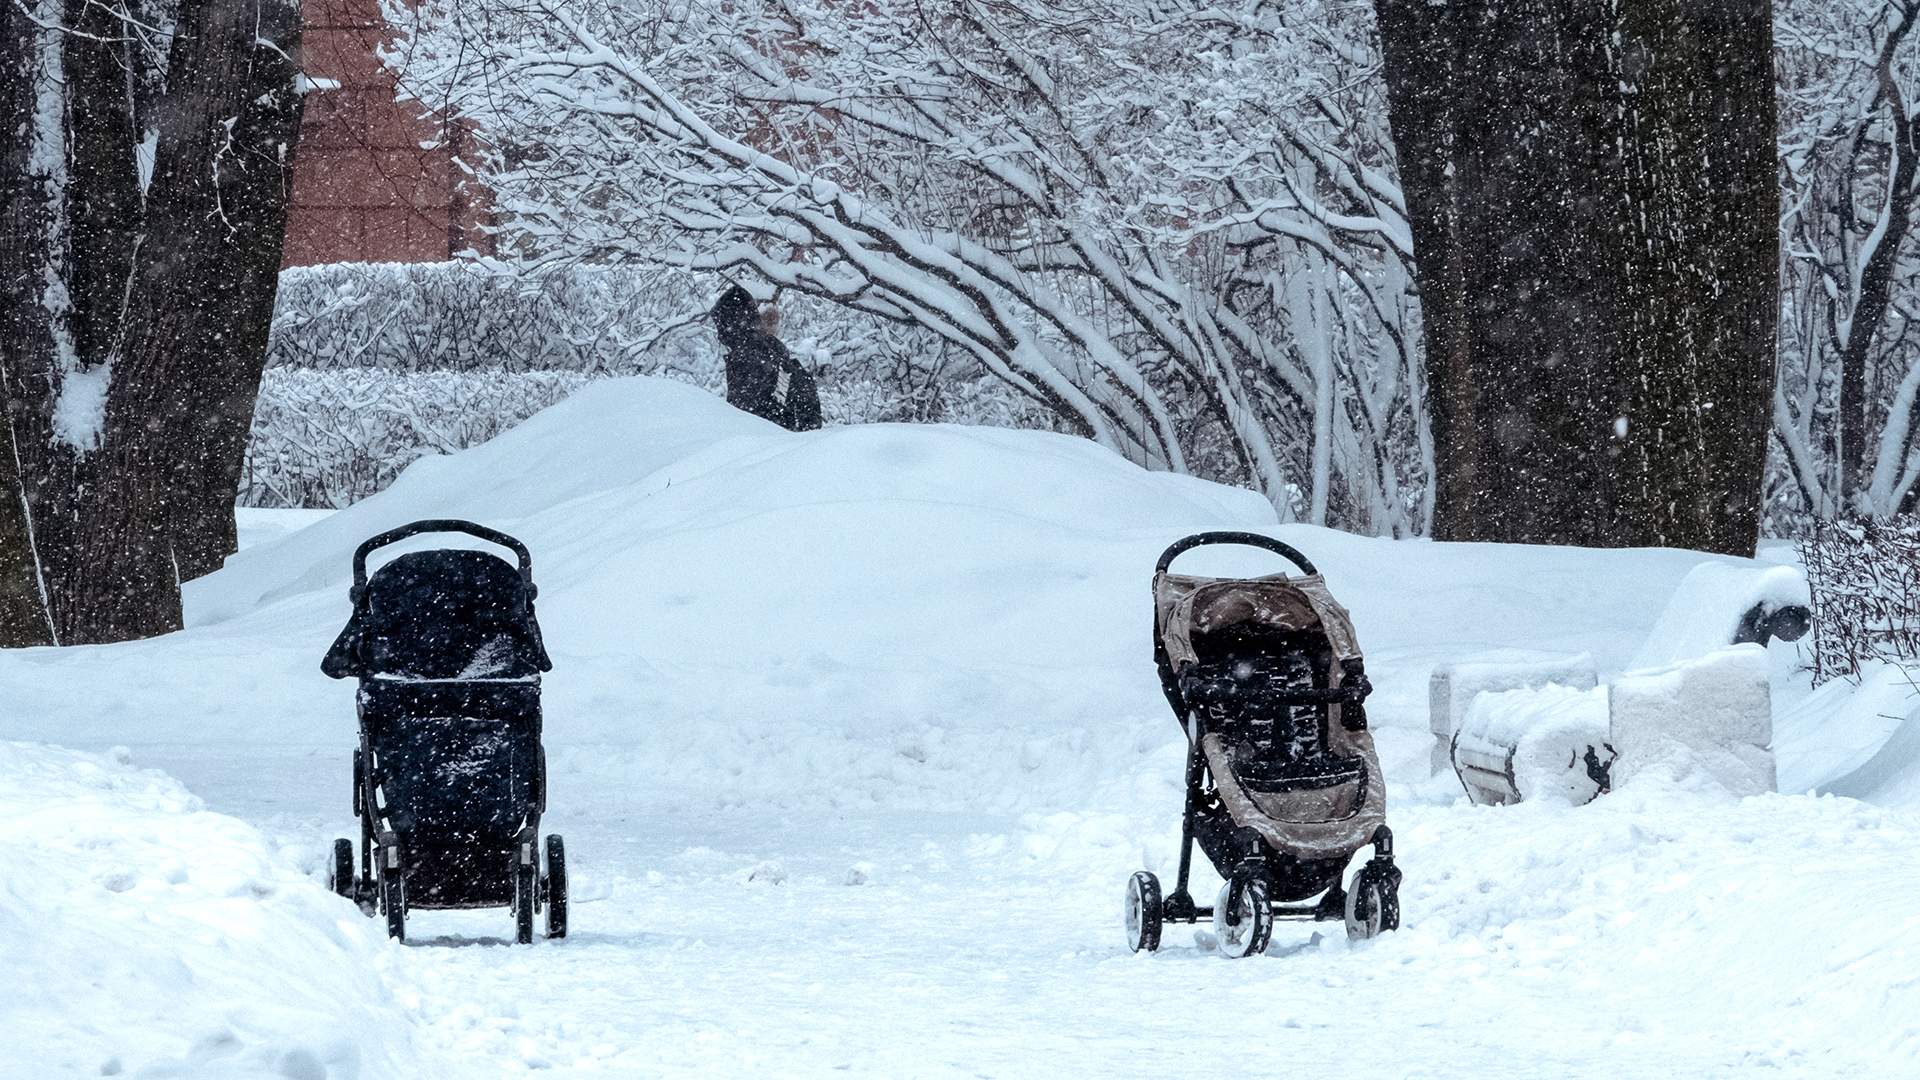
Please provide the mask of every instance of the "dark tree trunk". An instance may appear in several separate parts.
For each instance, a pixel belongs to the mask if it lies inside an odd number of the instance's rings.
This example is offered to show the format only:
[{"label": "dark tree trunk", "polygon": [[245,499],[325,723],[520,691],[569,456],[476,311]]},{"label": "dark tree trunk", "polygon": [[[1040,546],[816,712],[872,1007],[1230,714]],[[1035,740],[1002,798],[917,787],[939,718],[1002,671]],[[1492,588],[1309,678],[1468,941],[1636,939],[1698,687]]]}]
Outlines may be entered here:
[{"label": "dark tree trunk", "polygon": [[[264,360],[284,233],[287,184],[301,110],[290,59],[300,27],[297,6],[277,3],[242,4],[189,0],[180,10],[167,90],[168,122],[158,142],[146,214],[150,247],[133,284],[122,350],[106,408],[106,453],[117,475],[155,476],[164,483],[146,499],[129,500],[93,537],[111,555],[155,574],[187,580],[212,571],[234,550],[233,505]],[[256,36],[283,43],[279,50],[256,45]]]},{"label": "dark tree trunk", "polygon": [[1435,535],[1439,538],[1614,546],[1662,545],[1751,554],[1757,539],[1777,308],[1776,201],[1770,5],[1763,0],[1648,0],[1644,3],[1376,0],[1394,138],[1412,224],[1427,339],[1436,457]]},{"label": "dark tree trunk", "polygon": [[[22,55],[44,66],[49,48],[60,49],[63,170],[27,169],[25,188],[55,192],[59,198],[7,197],[7,214],[42,215],[31,249],[13,263],[0,261],[0,348],[30,544],[19,547],[0,512],[0,575],[23,560],[43,601],[40,632],[21,619],[0,626],[0,644],[103,642],[150,636],[180,627],[179,582],[216,568],[234,548],[232,505],[262,366],[284,230],[286,193],[302,105],[294,82],[300,11],[295,0],[182,0],[163,76],[106,5],[67,0],[62,24],[74,33],[24,32],[0,41],[0,64]],[[34,125],[35,89],[17,101],[0,95],[0,127],[26,131]],[[142,196],[134,152],[148,124],[157,129],[152,180]],[[64,304],[48,305],[32,286],[49,275],[64,288]]]},{"label": "dark tree trunk", "polygon": [[0,141],[0,285],[0,388],[5,394],[5,419],[0,424],[0,479],[6,483],[0,490],[0,648],[51,643],[51,623],[40,589],[33,520],[29,511],[37,473],[23,465],[33,457],[20,451],[46,429],[47,388],[55,350],[47,290],[48,275],[54,275],[55,202],[35,167],[36,140],[18,136],[31,131],[40,96],[49,78],[42,48],[42,33],[28,10],[12,3],[0,5],[0,130],[14,135]]}]

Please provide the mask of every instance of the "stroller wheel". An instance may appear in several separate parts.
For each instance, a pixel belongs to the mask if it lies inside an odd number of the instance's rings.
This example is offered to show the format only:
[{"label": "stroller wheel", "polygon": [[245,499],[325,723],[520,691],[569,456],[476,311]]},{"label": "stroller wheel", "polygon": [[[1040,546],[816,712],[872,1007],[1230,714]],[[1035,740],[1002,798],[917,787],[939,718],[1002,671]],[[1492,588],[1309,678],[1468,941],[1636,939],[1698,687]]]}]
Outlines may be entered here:
[{"label": "stroller wheel", "polygon": [[547,874],[545,880],[546,922],[546,936],[550,939],[561,939],[567,935],[568,899],[568,885],[563,838],[556,834],[547,836]]},{"label": "stroller wheel", "polygon": [[531,850],[532,844],[516,845],[512,866],[514,886],[515,941],[520,944],[530,944],[533,939],[535,907],[538,872],[537,857]]},{"label": "stroller wheel", "polygon": [[1127,886],[1124,911],[1125,925],[1128,946],[1134,952],[1144,951],[1153,952],[1159,947],[1164,914],[1161,890],[1155,875],[1147,871],[1140,871],[1131,876]]},{"label": "stroller wheel", "polygon": [[397,868],[383,868],[380,877],[381,899],[385,912],[389,936],[396,941],[405,942],[406,903],[404,878]]},{"label": "stroller wheel", "polygon": [[1345,905],[1345,926],[1350,939],[1365,940],[1399,927],[1399,910],[1396,881],[1389,874],[1378,872],[1371,862],[1359,872],[1347,894]]},{"label": "stroller wheel", "polygon": [[1225,957],[1238,958],[1261,953],[1267,946],[1273,923],[1267,883],[1259,875],[1237,873],[1221,888],[1213,913],[1214,929],[1219,951]]},{"label": "stroller wheel", "polygon": [[334,842],[330,869],[329,886],[332,891],[343,898],[356,899],[353,844],[350,840],[342,838]]}]

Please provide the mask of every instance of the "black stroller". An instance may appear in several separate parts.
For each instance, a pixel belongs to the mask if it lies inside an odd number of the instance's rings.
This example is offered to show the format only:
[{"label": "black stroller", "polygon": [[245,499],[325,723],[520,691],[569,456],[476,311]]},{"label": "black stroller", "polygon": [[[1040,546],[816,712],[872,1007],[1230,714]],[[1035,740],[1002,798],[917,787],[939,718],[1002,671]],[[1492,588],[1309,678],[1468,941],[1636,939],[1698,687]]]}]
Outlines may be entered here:
[{"label": "black stroller", "polygon": [[[361,822],[360,873],[356,876],[352,841],[340,838],[334,845],[331,878],[334,891],[357,902],[369,916],[383,909],[391,937],[403,940],[408,910],[510,906],[515,912],[517,942],[531,943],[536,912],[545,907],[547,937],[564,938],[567,928],[567,881],[562,837],[547,836],[543,875],[538,828],[546,803],[546,770],[541,738],[540,674],[551,669],[535,616],[530,552],[514,537],[464,520],[422,520],[378,535],[361,544],[353,556],[352,617],[323,660],[322,671],[332,678],[358,677],[359,744],[353,763],[353,807]],[[460,532],[511,549],[519,566],[482,550],[438,549],[401,554],[369,577],[365,563],[373,551],[414,536],[438,532]]]},{"label": "black stroller", "polygon": [[[1155,658],[1165,695],[1190,738],[1177,888],[1163,899],[1156,876],[1141,870],[1129,882],[1124,913],[1129,945],[1134,951],[1158,949],[1163,923],[1212,919],[1221,953],[1237,957],[1264,951],[1275,919],[1344,920],[1349,937],[1366,938],[1398,927],[1400,870],[1393,863],[1391,831],[1386,827],[1384,783],[1363,710],[1370,688],[1348,614],[1333,598],[1310,561],[1290,546],[1260,534],[1210,531],[1178,541],[1160,556],[1153,581]],[[1170,574],[1172,561],[1193,548],[1217,543],[1256,546],[1290,559],[1306,576],[1221,579]],[[1226,881],[1213,908],[1196,906],[1187,888],[1194,841]],[[1347,885],[1341,881],[1352,855],[1370,844],[1374,853]]]}]

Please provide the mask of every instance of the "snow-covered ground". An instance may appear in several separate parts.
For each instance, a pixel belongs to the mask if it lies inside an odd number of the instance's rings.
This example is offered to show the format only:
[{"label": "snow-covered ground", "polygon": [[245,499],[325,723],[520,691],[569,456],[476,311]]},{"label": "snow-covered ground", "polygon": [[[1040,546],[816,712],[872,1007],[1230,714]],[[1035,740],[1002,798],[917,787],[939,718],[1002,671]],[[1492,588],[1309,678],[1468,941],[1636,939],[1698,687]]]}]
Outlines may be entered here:
[{"label": "snow-covered ground", "polygon": [[[595,385],[482,448],[417,464],[388,492],[334,515],[242,515],[246,550],[188,592],[190,630],[151,643],[0,655],[1,736],[118,755],[0,746],[0,813],[17,835],[0,880],[0,959],[29,992],[0,997],[0,1075],[500,1076],[526,1069],[600,1076],[1168,1076],[1227,1068],[1244,1075],[1513,1076],[1920,1076],[1920,737],[1911,690],[1890,677],[1808,695],[1789,646],[1774,646],[1782,787],[1845,791],[1735,799],[1634,784],[1589,806],[1469,807],[1451,778],[1427,778],[1427,675],[1433,664],[1493,649],[1592,652],[1605,676],[1635,658],[1697,554],[1393,542],[1279,525],[1258,496],[1130,465],[1083,441],[1031,432],[891,425],[785,434],[678,383],[626,379]],[[1405,882],[1403,931],[1351,947],[1337,927],[1281,926],[1266,958],[1226,963],[1180,927],[1157,956],[1128,954],[1118,927],[1121,884],[1140,865],[1172,877],[1183,747],[1151,671],[1147,582],[1157,552],[1186,532],[1223,526],[1271,530],[1311,555],[1351,610],[1379,690],[1374,702]],[[326,842],[354,830],[347,799],[353,689],[320,676],[318,658],[347,616],[348,555],[372,532],[423,516],[468,516],[517,534],[534,550],[541,619],[557,667],[545,684],[554,830],[567,834],[576,908],[570,940],[509,947],[507,912],[419,913],[404,948],[320,886]],[[1190,557],[1198,570],[1268,568],[1260,553],[1207,551]]]}]

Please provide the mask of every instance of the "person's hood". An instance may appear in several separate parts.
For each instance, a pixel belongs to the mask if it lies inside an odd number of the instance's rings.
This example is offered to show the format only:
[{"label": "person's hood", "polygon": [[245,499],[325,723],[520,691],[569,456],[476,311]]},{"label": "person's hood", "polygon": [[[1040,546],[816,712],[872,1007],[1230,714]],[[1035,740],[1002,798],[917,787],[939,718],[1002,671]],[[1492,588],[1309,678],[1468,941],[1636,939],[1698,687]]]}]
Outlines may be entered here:
[{"label": "person's hood", "polygon": [[711,310],[710,314],[722,343],[728,345],[746,338],[753,333],[758,319],[758,306],[751,295],[742,286],[734,285],[722,294]]}]

